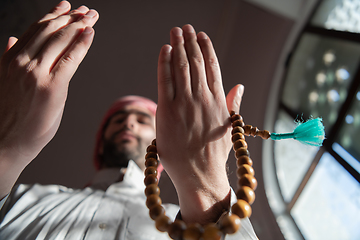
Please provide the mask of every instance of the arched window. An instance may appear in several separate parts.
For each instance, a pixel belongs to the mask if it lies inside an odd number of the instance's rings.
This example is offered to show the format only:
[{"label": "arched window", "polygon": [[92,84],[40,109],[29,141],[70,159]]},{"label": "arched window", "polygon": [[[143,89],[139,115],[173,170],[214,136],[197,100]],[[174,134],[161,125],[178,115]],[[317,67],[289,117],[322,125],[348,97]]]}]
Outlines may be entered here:
[{"label": "arched window", "polygon": [[305,145],[295,141],[286,140],[273,142],[265,142],[264,147],[264,176],[266,192],[272,209],[279,225],[286,239],[326,240],[351,240],[360,239],[360,85],[360,0],[327,0],[320,2],[301,33],[287,62],[286,69],[278,98],[278,103],[273,110],[277,112],[272,127],[274,132],[291,132],[295,126],[294,119],[305,120],[311,117],[322,117],[325,126],[326,138],[322,147],[318,148]]}]

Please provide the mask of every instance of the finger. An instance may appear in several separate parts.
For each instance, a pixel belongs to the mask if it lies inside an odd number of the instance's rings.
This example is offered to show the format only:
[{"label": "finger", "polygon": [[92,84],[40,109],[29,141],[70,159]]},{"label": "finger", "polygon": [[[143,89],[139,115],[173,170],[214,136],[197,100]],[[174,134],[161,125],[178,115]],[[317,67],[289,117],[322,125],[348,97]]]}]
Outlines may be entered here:
[{"label": "finger", "polygon": [[[56,84],[68,84],[68,83],[86,54],[92,43],[94,35],[94,30],[90,27],[86,27],[84,31],[80,35],[71,46],[61,57],[54,67],[51,72],[53,82]],[[64,81],[65,78],[68,81]]]},{"label": "finger", "polygon": [[214,49],[212,43],[210,39],[204,32],[200,32],[197,36],[198,41],[203,55],[205,63],[206,77],[210,91],[214,94],[221,93],[223,93],[223,88],[220,68],[218,60]]},{"label": "finger", "polygon": [[[29,28],[21,37],[15,46],[11,49],[11,53],[9,53],[7,57],[11,58],[19,53],[37,32],[41,27],[41,24],[38,23],[42,20],[41,19],[37,22],[32,24]],[[42,18],[50,20],[50,17],[55,18],[63,14],[67,13],[70,9],[70,3],[66,1],[61,1],[58,5],[53,8],[51,11]]]},{"label": "finger", "polygon": [[228,111],[235,111],[235,113],[239,113],[243,94],[244,92],[244,86],[240,84],[238,84],[231,89],[226,97],[226,100]]},{"label": "finger", "polygon": [[69,11],[71,7],[70,3],[67,1],[61,1],[59,4],[49,11],[49,13],[47,14],[38,21],[38,23],[39,23],[53,19],[68,12],[70,12]]},{"label": "finger", "polygon": [[159,55],[158,64],[158,102],[167,102],[173,100],[175,96],[174,94],[175,92],[172,74],[171,63],[171,53],[172,47],[169,45],[164,45],[161,50]]},{"label": "finger", "polygon": [[83,30],[87,26],[91,27],[95,24],[99,16],[96,10],[89,10],[83,17],[77,21],[63,28],[54,34],[52,36],[42,49],[40,53],[36,57],[34,60],[40,64],[46,69],[50,69],[51,70],[56,63],[66,51],[72,44]]},{"label": "finger", "polygon": [[14,45],[18,40],[16,37],[9,37],[8,42],[3,55],[0,59],[0,64],[1,66],[5,66],[6,67],[10,59],[9,60],[9,55],[7,53]]},{"label": "finger", "polygon": [[9,37],[7,45],[5,51],[6,52],[14,46],[14,45],[18,40],[17,38],[12,36],[13,37]]},{"label": "finger", "polygon": [[202,53],[199,45],[197,39],[196,33],[194,29],[191,25],[188,24],[182,27],[184,33],[185,47],[187,56],[190,66],[190,71],[192,91],[194,93],[199,93],[199,90],[205,87],[208,90],[207,85],[204,61]]},{"label": "finger", "polygon": [[36,55],[41,49],[44,44],[48,41],[51,36],[60,29],[76,21],[89,11],[89,10],[86,6],[82,6],[77,9],[72,11],[68,14],[59,16],[60,17],[55,18],[43,23],[42,26],[34,36],[25,47],[24,51],[24,55],[27,55],[29,59],[33,59]]},{"label": "finger", "polygon": [[175,97],[180,96],[182,97],[191,94],[191,88],[190,77],[189,64],[186,53],[184,45],[183,31],[180,28],[176,27],[171,30],[170,35],[170,43],[172,47],[172,60],[173,80],[175,84]]}]

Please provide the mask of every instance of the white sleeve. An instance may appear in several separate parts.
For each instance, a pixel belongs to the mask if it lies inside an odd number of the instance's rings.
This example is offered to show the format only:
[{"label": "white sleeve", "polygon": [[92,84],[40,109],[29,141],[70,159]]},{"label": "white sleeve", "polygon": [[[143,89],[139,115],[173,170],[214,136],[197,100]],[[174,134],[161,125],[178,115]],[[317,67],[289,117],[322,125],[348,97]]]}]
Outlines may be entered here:
[{"label": "white sleeve", "polygon": [[[239,230],[234,234],[230,234],[226,235],[225,239],[228,240],[236,240],[240,239],[245,240],[258,240],[258,239],[250,221],[249,218],[243,218],[245,219],[241,219],[241,226]],[[231,187],[231,206],[238,201],[235,193]]]},{"label": "white sleeve", "polygon": [[[225,238],[225,240],[240,240],[238,239],[245,240],[258,240],[258,238],[248,217],[243,219],[241,219],[241,226],[239,230],[234,234],[227,234]],[[166,210],[166,215],[171,218],[181,219],[181,214],[178,206],[171,204],[164,204],[164,206]],[[231,198],[230,203],[231,201],[231,206],[238,201],[235,193],[231,187]]]},{"label": "white sleeve", "polygon": [[2,199],[1,198],[0,205],[0,210],[1,210],[9,195],[9,194],[6,196]]}]

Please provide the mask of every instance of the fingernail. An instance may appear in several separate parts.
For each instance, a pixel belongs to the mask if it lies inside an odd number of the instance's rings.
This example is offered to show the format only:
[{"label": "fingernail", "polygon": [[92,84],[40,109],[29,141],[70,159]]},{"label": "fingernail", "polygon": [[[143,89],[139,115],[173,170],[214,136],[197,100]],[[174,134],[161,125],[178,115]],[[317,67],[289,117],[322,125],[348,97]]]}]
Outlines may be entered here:
[{"label": "fingernail", "polygon": [[164,48],[165,53],[170,53],[172,49],[172,46],[170,45],[165,45]]},{"label": "fingernail", "polygon": [[208,37],[205,32],[202,32],[198,33],[198,34],[197,38],[200,39],[204,40],[208,38]]},{"label": "fingernail", "polygon": [[98,13],[94,10],[89,10],[86,14],[86,16],[95,17],[97,14]]},{"label": "fingernail", "polygon": [[76,10],[82,13],[85,13],[90,10],[85,6],[83,5],[81,6]]},{"label": "fingernail", "polygon": [[174,28],[173,31],[174,35],[177,36],[182,36],[183,31],[181,30],[183,29],[178,28]]},{"label": "fingernail", "polygon": [[244,92],[244,86],[241,84],[239,84],[238,93],[239,96],[242,97]]},{"label": "fingernail", "polygon": [[56,6],[59,8],[67,8],[68,6],[68,2],[66,1],[62,1]]},{"label": "fingernail", "polygon": [[185,31],[190,33],[194,33],[195,31],[193,27],[189,24],[188,24],[184,26],[183,29]]}]

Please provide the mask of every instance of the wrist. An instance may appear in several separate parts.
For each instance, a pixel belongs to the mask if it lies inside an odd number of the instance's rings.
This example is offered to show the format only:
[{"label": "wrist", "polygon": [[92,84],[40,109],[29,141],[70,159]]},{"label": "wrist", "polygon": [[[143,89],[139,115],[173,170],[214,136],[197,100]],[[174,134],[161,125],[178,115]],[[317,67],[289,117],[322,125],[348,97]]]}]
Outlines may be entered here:
[{"label": "wrist", "polygon": [[204,224],[217,221],[223,212],[229,210],[230,206],[230,202],[231,190],[225,169],[221,174],[218,170],[213,172],[217,174],[196,175],[196,174],[189,175],[180,183],[174,183],[176,189],[178,194],[180,207],[183,220],[189,223],[197,222],[201,224]]},{"label": "wrist", "polygon": [[21,168],[25,168],[37,155],[39,151],[29,151],[33,149],[31,149],[21,152],[20,149],[26,149],[23,147],[14,144],[11,145],[3,146],[0,147],[0,160],[4,165],[5,163],[11,166]]},{"label": "wrist", "polygon": [[1,198],[7,195],[11,190],[16,181],[23,170],[30,161],[25,161],[16,155],[19,155],[13,152],[14,151],[9,151],[9,149],[0,148],[0,198]]}]

